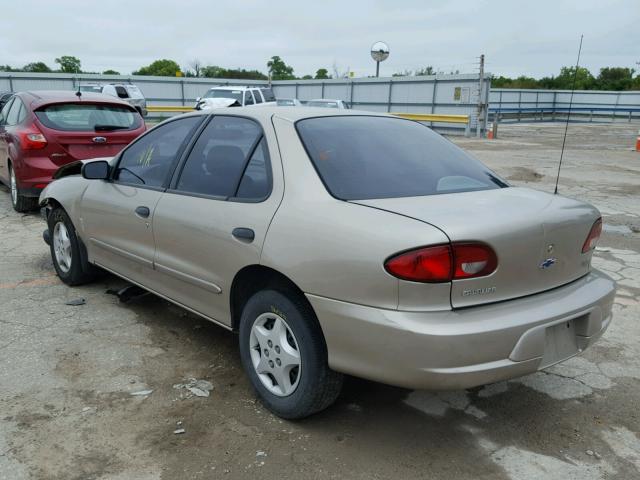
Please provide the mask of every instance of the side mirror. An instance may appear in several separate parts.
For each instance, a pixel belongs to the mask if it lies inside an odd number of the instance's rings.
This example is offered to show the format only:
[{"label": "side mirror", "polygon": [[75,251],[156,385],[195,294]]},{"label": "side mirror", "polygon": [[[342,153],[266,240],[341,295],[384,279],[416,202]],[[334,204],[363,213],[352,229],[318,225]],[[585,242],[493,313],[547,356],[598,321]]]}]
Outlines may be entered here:
[{"label": "side mirror", "polygon": [[95,161],[83,164],[81,171],[83,178],[88,179],[92,179],[105,180],[109,178],[109,173],[110,167],[107,161],[102,160],[100,161]]}]

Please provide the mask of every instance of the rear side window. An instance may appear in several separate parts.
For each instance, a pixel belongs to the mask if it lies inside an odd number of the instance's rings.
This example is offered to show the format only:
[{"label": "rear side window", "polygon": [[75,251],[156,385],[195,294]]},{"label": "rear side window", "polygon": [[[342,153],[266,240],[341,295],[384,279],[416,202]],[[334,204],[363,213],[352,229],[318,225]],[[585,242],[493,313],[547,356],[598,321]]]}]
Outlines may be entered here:
[{"label": "rear side window", "polygon": [[127,91],[125,87],[121,86],[115,86],[115,89],[118,97],[124,99],[129,98],[128,92]]},{"label": "rear side window", "polygon": [[115,174],[115,180],[124,183],[135,184],[155,187],[159,187],[163,185],[179,154],[192,136],[195,130],[202,120],[202,116],[193,116],[175,120],[160,125],[141,137],[122,153]]},{"label": "rear side window", "polygon": [[256,89],[257,90],[253,90],[253,94],[255,98],[255,103],[257,104],[262,103],[262,98],[260,94],[260,91]]},{"label": "rear side window", "polygon": [[267,172],[267,153],[260,126],[255,122],[244,118],[227,116],[216,116],[210,122],[199,137],[186,161],[176,187],[178,191],[225,198],[233,197],[257,199],[265,197],[268,192],[269,184]]},{"label": "rear side window", "polygon": [[493,189],[507,186],[488,169],[452,143],[420,123],[396,118],[360,116],[330,116],[301,120],[296,125],[299,135],[316,169],[328,190],[336,198],[350,200],[420,196],[469,191]]},{"label": "rear side window", "polygon": [[19,124],[20,112],[23,108],[23,104],[21,100],[16,97],[11,106],[8,112],[6,119],[6,125],[14,125]]},{"label": "rear side window", "polygon": [[276,97],[275,96],[270,88],[262,88],[261,91],[264,98],[265,102],[272,102],[276,101]]},{"label": "rear side window", "polygon": [[67,104],[57,104],[46,106],[35,112],[39,121],[48,128],[64,131],[102,131],[131,130],[140,127],[142,121],[136,111],[125,106],[104,104],[74,103]]},{"label": "rear side window", "polygon": [[244,100],[244,105],[253,105],[254,103],[253,97],[251,93],[251,91],[247,90],[244,94],[245,102]]}]

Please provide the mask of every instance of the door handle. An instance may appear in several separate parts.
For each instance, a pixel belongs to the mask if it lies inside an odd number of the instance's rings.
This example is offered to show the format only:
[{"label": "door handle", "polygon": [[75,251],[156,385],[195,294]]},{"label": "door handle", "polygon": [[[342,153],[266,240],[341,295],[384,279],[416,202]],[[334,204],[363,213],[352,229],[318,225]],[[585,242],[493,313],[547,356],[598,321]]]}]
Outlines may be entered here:
[{"label": "door handle", "polygon": [[137,215],[143,218],[148,218],[150,214],[150,210],[148,207],[144,206],[138,206],[135,210],[136,215]]},{"label": "door handle", "polygon": [[247,228],[236,228],[232,231],[232,235],[237,239],[245,242],[250,243],[254,240],[255,236],[255,232],[251,229]]}]

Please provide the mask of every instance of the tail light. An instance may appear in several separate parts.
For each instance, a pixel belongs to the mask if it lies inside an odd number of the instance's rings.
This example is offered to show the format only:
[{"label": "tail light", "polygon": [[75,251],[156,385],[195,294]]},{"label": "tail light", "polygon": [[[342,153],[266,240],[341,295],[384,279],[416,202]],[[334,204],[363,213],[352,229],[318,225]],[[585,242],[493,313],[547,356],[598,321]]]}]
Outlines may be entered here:
[{"label": "tail light", "polygon": [[470,243],[454,243],[450,245],[440,245],[420,248],[399,254],[389,258],[384,265],[387,272],[396,277],[405,280],[428,283],[448,282],[454,280],[479,277],[488,275],[494,272],[497,267],[497,258],[495,252],[487,245],[480,243]]},{"label": "tail light", "polygon": [[47,146],[47,139],[37,127],[36,125],[31,125],[17,132],[18,136],[19,136],[21,148],[24,150],[28,150],[41,149]]},{"label": "tail light", "polygon": [[602,232],[602,219],[598,218],[594,223],[583,245],[582,249],[582,253],[587,253],[595,248],[600,237]]}]

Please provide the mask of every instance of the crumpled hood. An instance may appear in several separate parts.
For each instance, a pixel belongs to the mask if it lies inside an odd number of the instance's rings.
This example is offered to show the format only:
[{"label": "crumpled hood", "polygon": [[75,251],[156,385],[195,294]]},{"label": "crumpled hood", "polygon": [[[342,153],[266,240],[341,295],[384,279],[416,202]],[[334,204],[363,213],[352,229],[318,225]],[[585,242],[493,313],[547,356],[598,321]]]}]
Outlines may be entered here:
[{"label": "crumpled hood", "polygon": [[238,103],[236,99],[230,98],[202,98],[198,103],[201,109],[224,108],[229,107],[233,105]]}]

